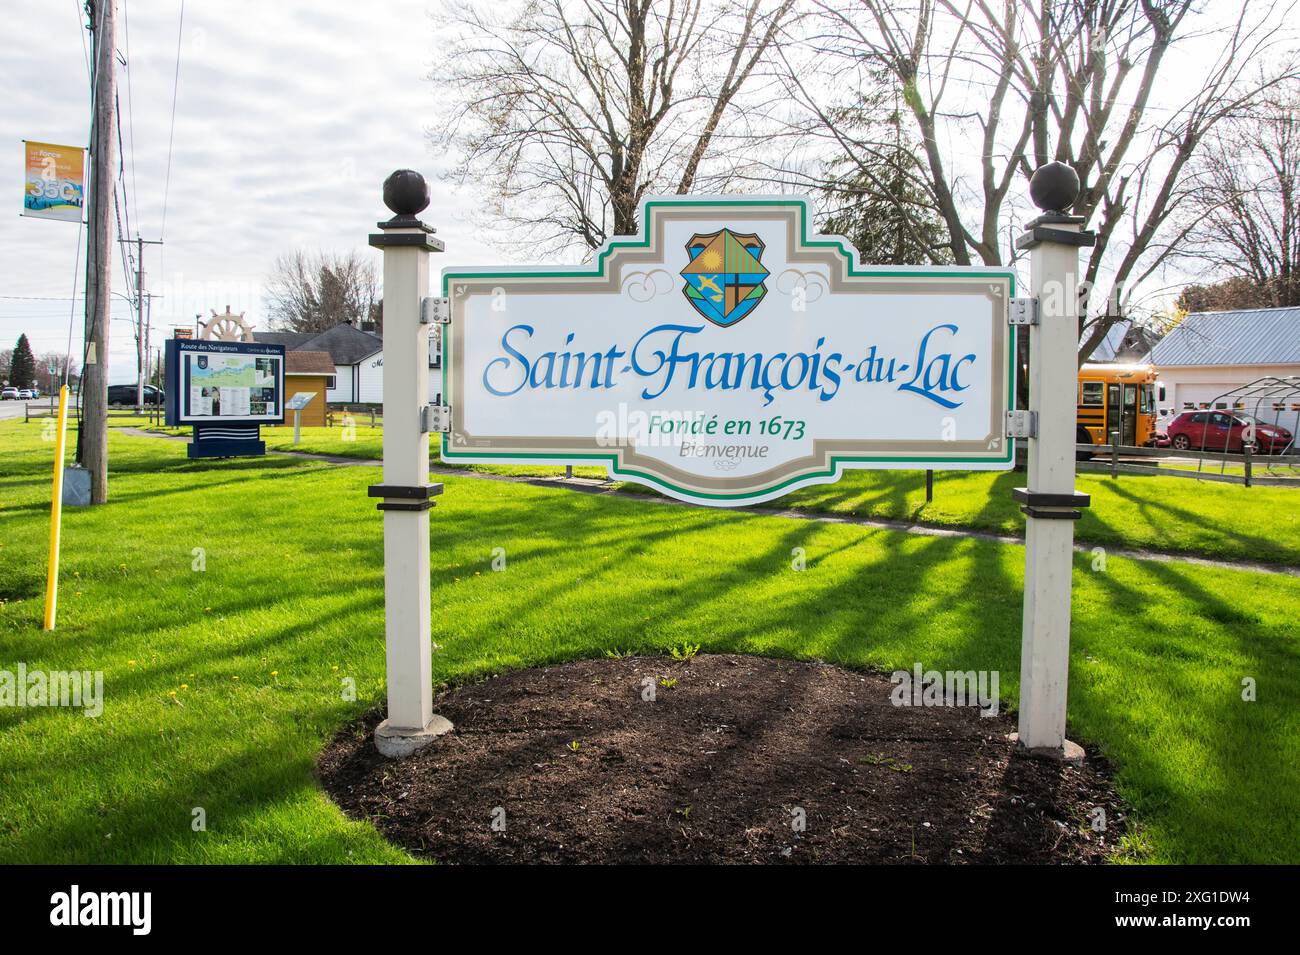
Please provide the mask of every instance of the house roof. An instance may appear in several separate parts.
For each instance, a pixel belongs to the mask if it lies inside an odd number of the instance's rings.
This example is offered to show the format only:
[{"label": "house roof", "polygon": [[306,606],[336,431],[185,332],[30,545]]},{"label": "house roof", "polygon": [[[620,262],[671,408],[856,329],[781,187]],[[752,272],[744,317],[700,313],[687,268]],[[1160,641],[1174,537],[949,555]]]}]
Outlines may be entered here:
[{"label": "house roof", "polygon": [[1127,361],[1134,361],[1149,353],[1163,333],[1160,329],[1128,321],[1117,323],[1111,326],[1088,360],[1103,363]]},{"label": "house roof", "polygon": [[1300,364],[1300,308],[1291,307],[1217,312],[1191,313],[1150,350],[1143,360],[1159,366],[1208,366]]},{"label": "house roof", "polygon": [[1125,327],[1117,323],[1111,327],[1088,359],[1091,362],[1113,362],[1124,337]]},{"label": "house roof", "polygon": [[286,350],[286,375],[334,375],[336,371],[335,364],[328,352],[316,350],[298,350]]},{"label": "house roof", "polygon": [[317,333],[255,332],[254,339],[259,342],[284,345],[287,352],[304,350],[328,352],[335,365],[353,365],[382,350],[383,342],[379,336],[361,330],[347,323],[341,323],[323,332]]},{"label": "house roof", "polygon": [[296,349],[312,339],[318,333],[274,332],[254,332],[253,337],[255,342],[282,345],[288,350]]},{"label": "house roof", "polygon": [[379,336],[361,330],[347,323],[341,323],[314,337],[300,348],[327,351],[333,358],[336,365],[353,365],[382,350],[383,342]]}]

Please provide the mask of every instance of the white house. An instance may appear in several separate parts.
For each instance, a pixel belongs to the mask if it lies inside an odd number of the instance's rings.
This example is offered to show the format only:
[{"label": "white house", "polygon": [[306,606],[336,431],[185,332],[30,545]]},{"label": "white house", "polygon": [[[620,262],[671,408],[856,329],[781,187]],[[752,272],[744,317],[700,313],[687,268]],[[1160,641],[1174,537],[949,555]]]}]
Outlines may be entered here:
[{"label": "white house", "polygon": [[[1155,365],[1164,391],[1164,400],[1159,403],[1162,424],[1184,410],[1217,405],[1230,410],[1235,399],[1220,398],[1227,392],[1267,376],[1300,376],[1300,308],[1292,307],[1189,314],[1139,360]],[[1268,400],[1257,406],[1253,398],[1239,410],[1263,420],[1294,428],[1299,411],[1289,399],[1281,410]]]},{"label": "white house", "polygon": [[[329,352],[336,368],[336,375],[326,393],[326,402],[336,405],[365,404],[383,405],[383,340],[379,335],[345,322],[319,333],[254,332],[255,341],[285,345],[287,351],[307,350]],[[431,399],[442,391],[442,370],[431,345],[429,392]]]}]

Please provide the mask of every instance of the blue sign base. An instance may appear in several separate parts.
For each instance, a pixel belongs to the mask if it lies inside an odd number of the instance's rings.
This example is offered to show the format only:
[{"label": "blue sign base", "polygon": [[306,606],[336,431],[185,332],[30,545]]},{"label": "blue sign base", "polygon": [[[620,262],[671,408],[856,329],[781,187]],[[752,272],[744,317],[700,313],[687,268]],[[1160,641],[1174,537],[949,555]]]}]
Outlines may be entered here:
[{"label": "blue sign base", "polygon": [[265,444],[260,438],[260,425],[230,426],[194,425],[192,440],[187,448],[188,458],[211,458],[243,456],[261,456],[265,454]]}]

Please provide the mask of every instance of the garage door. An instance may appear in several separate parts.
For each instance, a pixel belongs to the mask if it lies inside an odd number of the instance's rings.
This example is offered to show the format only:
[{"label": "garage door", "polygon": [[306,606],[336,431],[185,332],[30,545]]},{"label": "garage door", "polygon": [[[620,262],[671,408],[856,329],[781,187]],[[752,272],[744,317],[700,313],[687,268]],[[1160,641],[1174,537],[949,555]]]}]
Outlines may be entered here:
[{"label": "garage door", "polygon": [[[1173,410],[1177,413],[1188,409],[1188,403],[1199,409],[1202,405],[1209,402],[1213,408],[1216,398],[1228,391],[1241,385],[1224,382],[1222,383],[1197,384],[1185,383],[1177,385],[1172,396],[1173,400]],[[1231,404],[1231,400],[1217,402],[1226,409]]]}]

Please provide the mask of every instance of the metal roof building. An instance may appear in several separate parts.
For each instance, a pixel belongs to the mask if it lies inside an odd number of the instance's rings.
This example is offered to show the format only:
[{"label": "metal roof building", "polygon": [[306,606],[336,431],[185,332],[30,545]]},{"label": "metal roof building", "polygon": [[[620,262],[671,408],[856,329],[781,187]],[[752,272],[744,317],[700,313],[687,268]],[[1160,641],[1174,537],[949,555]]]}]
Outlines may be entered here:
[{"label": "metal roof building", "polygon": [[1208,313],[1190,313],[1152,348],[1144,360],[1160,366],[1262,365],[1300,365],[1300,308],[1291,307]]},{"label": "metal roof building", "polygon": [[1142,360],[1156,366],[1166,396],[1158,405],[1164,422],[1183,411],[1214,405],[1222,394],[1266,376],[1300,375],[1300,308],[1289,307],[1218,312],[1192,313],[1154,345]]}]

